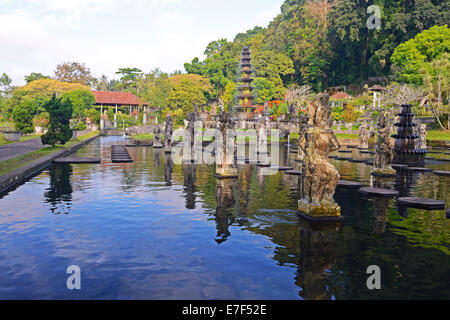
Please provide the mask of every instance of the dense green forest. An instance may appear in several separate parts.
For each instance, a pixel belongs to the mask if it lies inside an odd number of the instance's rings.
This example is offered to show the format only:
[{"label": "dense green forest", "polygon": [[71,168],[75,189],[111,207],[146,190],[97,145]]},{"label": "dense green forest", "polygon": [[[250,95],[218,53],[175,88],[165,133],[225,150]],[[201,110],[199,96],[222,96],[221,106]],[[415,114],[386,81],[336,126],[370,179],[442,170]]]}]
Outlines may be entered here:
[{"label": "dense green forest", "polygon": [[266,93],[259,102],[272,98],[279,98],[284,89],[291,85],[309,85],[318,91],[331,86],[347,85],[367,81],[373,78],[379,82],[395,79],[396,71],[392,64],[391,56],[398,45],[412,38],[417,34],[435,25],[443,25],[450,21],[450,2],[442,0],[397,0],[377,1],[373,2],[381,8],[381,28],[370,30],[367,26],[367,9],[370,4],[366,1],[350,0],[320,1],[286,0],[281,9],[281,13],[265,28],[257,27],[244,33],[238,34],[232,42],[222,39],[210,43],[205,50],[206,59],[201,61],[197,58],[185,65],[186,72],[199,74],[209,78],[217,95],[229,94],[227,84],[236,81],[238,69],[238,60],[240,51],[244,45],[249,45],[252,51],[257,78],[255,84],[258,90]]}]

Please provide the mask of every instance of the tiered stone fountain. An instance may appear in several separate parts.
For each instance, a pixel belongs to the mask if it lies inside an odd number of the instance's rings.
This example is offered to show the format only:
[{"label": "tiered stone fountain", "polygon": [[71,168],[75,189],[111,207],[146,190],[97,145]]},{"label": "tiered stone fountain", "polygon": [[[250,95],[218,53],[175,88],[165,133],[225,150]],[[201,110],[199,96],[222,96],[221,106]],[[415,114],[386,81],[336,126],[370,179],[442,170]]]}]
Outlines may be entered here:
[{"label": "tiered stone fountain", "polygon": [[397,134],[391,136],[397,140],[395,140],[394,151],[394,156],[393,163],[398,164],[423,164],[426,151],[425,149],[416,149],[415,146],[416,145],[415,140],[420,138],[414,131],[414,129],[417,125],[414,121],[415,114],[411,112],[412,105],[401,105],[402,110],[400,114],[398,114],[399,118],[399,122],[395,123],[397,130]]}]

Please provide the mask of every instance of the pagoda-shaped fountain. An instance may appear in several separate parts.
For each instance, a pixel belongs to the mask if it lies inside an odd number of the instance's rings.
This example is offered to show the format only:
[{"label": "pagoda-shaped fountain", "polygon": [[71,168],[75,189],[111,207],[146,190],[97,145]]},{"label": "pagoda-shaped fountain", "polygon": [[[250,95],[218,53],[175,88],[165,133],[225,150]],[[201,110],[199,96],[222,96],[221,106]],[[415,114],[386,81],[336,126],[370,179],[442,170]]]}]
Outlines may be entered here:
[{"label": "pagoda-shaped fountain", "polygon": [[252,95],[252,91],[254,88],[250,85],[253,81],[251,75],[253,72],[251,69],[251,55],[249,47],[245,46],[243,49],[242,54],[240,68],[240,73],[241,77],[238,81],[242,84],[238,87],[240,94],[238,95],[239,103],[239,109],[241,109],[237,111],[244,112],[249,111],[253,106],[253,101],[255,97]]},{"label": "pagoda-shaped fountain", "polygon": [[398,164],[422,164],[426,153],[426,149],[415,149],[415,140],[420,138],[418,135],[414,133],[414,129],[417,125],[414,121],[415,114],[411,112],[412,105],[401,105],[402,111],[398,114],[399,120],[395,125],[397,128],[397,134],[391,136],[395,138],[394,155],[393,163]]}]

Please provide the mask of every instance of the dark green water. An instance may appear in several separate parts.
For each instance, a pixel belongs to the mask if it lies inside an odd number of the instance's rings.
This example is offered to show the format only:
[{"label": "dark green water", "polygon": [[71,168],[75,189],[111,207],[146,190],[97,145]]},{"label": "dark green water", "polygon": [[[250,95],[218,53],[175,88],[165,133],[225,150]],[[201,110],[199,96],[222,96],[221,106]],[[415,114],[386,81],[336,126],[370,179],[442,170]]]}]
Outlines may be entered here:
[{"label": "dark green water", "polygon": [[[163,151],[150,148],[128,148],[135,162],[130,164],[112,164],[109,160],[111,143],[124,143],[121,137],[104,137],[79,150],[78,155],[103,156],[102,165],[55,165],[0,199],[0,299],[313,299],[450,299],[450,223],[443,211],[429,211],[397,207],[396,200],[364,198],[355,191],[337,190],[335,197],[346,219],[343,223],[311,224],[295,215],[299,196],[298,177],[279,173],[269,176],[261,175],[261,169],[254,165],[239,165],[239,179],[220,181],[214,178],[214,167],[206,165],[175,165],[168,161]],[[450,179],[428,173],[403,173],[386,183],[407,195],[439,199],[450,205]],[[370,167],[364,164],[332,160],[344,179],[360,181],[368,186]],[[68,290],[66,286],[66,267],[77,264],[81,269],[81,290]],[[368,291],[366,268],[377,264],[381,269],[382,290]],[[438,170],[450,169],[445,162],[430,161],[425,166]],[[295,167],[294,156],[283,149],[282,162]]]}]

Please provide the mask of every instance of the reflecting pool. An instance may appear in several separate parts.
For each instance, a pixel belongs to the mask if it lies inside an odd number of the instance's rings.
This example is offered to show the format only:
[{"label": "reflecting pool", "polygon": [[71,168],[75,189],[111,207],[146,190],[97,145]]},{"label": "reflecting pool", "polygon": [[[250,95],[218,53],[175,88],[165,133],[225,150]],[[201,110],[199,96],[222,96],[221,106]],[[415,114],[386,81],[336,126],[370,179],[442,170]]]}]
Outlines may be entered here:
[{"label": "reflecting pool", "polygon": [[[78,155],[102,157],[101,165],[83,164],[78,165],[62,164],[54,165],[31,180],[0,198],[0,299],[408,299],[450,299],[450,223],[443,211],[430,211],[398,207],[395,199],[376,199],[362,197],[357,191],[338,189],[335,196],[345,218],[344,222],[313,224],[297,217],[296,210],[299,193],[299,177],[280,172],[273,175],[264,175],[256,165],[239,165],[239,180],[216,180],[212,165],[174,164],[164,152],[150,147],[127,148],[135,162],[128,164],[113,164],[110,160],[111,144],[126,143],[123,137],[101,137],[78,151]],[[450,178],[436,176],[431,173],[399,172],[397,177],[384,182],[405,195],[438,199],[450,204]],[[362,163],[331,160],[344,179],[359,181],[369,186],[370,167]],[[370,264],[381,267],[382,290],[367,290],[367,268]],[[68,290],[66,268],[77,264],[81,269],[81,290]],[[283,164],[296,167],[295,154],[283,148],[281,158]],[[427,161],[426,166],[438,170],[450,170],[449,162]]]}]

